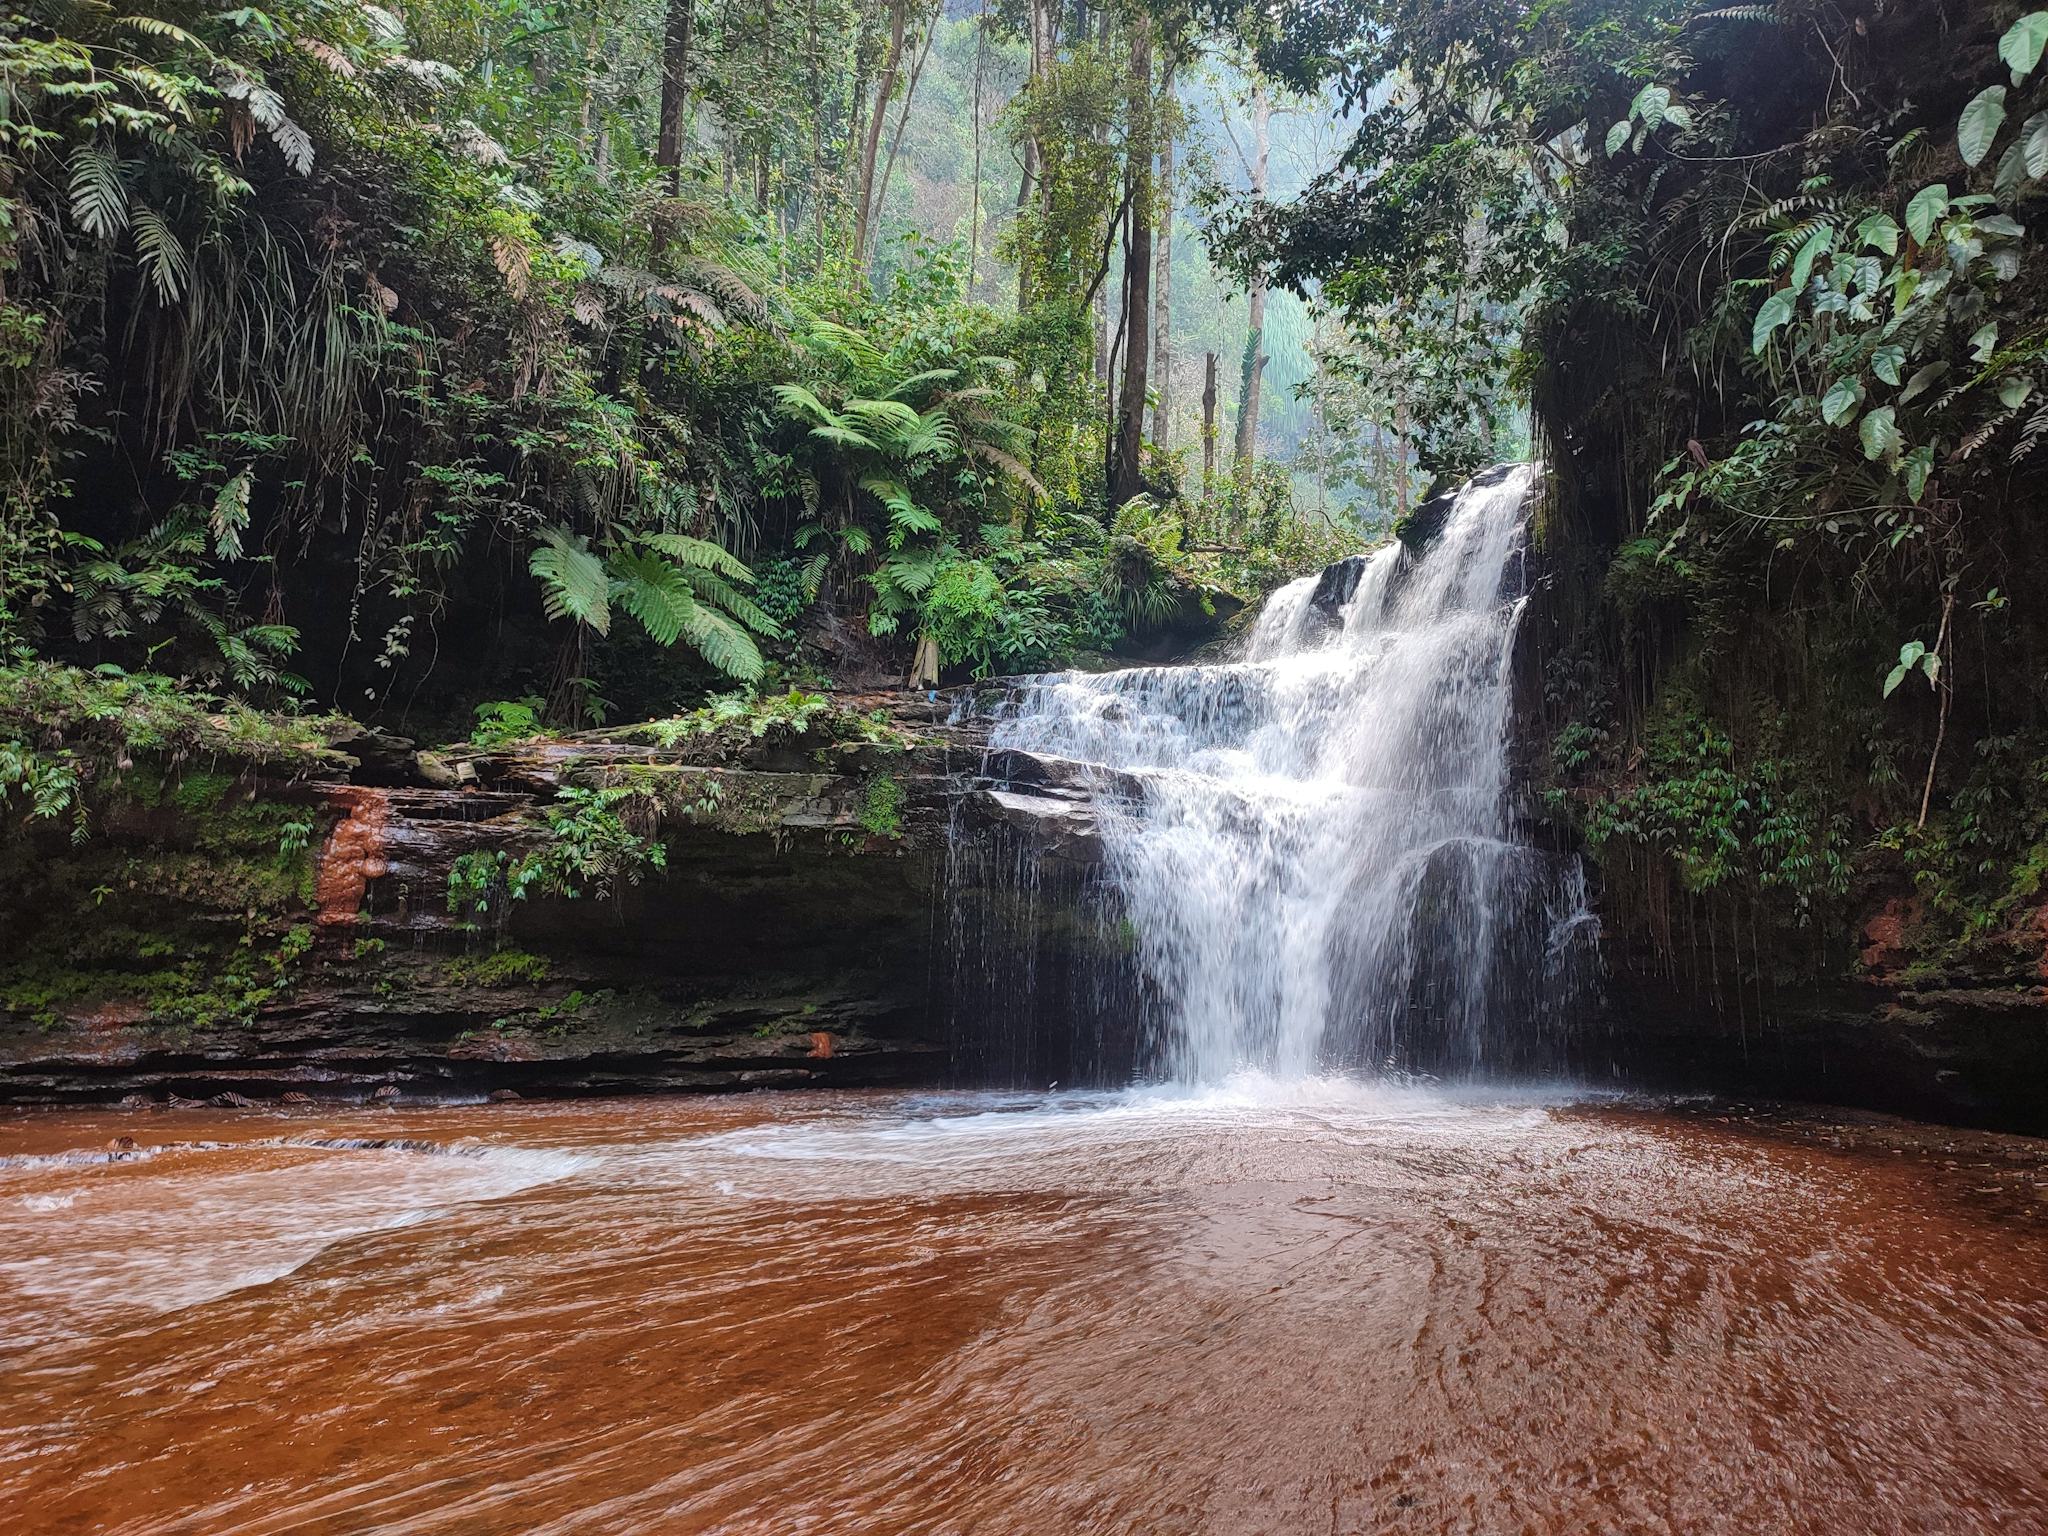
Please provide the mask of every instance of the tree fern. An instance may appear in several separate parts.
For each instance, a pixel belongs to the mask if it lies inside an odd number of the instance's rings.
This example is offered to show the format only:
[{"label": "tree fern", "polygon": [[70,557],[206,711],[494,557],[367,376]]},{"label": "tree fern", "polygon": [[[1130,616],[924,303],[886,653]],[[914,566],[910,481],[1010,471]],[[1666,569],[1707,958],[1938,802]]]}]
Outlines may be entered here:
[{"label": "tree fern", "polygon": [[899,400],[853,398],[846,401],[842,408],[842,415],[874,435],[898,443],[904,434],[916,431],[920,422],[918,411]]},{"label": "tree fern", "polygon": [[717,572],[731,580],[751,583],[753,574],[745,564],[723,547],[712,541],[674,533],[646,535],[640,542],[682,565]]},{"label": "tree fern", "polygon": [[756,633],[769,638],[779,637],[781,630],[776,621],[745,594],[718,576],[701,568],[687,567],[678,572],[698,597],[713,604]]},{"label": "tree fern", "polygon": [[661,646],[673,646],[697,604],[682,571],[655,555],[633,552],[615,554],[610,563],[612,600],[634,617]]},{"label": "tree fern", "polygon": [[608,633],[610,618],[610,580],[603,561],[590,549],[586,538],[557,526],[541,530],[541,545],[530,554],[529,570],[542,583],[545,613],[550,620],[572,618],[602,635]]},{"label": "tree fern", "polygon": [[706,605],[697,603],[689,612],[683,623],[681,637],[718,670],[741,681],[755,681],[763,672],[763,660],[755,643],[736,622]]}]

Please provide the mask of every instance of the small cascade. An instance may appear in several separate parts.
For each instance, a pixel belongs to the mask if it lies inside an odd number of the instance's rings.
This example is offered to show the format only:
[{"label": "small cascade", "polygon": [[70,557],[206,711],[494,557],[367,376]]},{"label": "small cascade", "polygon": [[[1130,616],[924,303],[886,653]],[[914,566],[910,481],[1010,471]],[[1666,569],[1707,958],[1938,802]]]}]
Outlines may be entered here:
[{"label": "small cascade", "polygon": [[1242,1069],[1286,1077],[1357,1067],[1448,1074],[1557,1069],[1564,1020],[1582,987],[1598,923],[1588,914],[1579,867],[1515,835],[1510,792],[1511,661],[1523,594],[1526,512],[1538,471],[1522,466],[1481,476],[1458,494],[1424,555],[1397,543],[1283,588],[1271,597],[1239,662],[1048,676],[1023,681],[998,713],[991,747],[1088,765],[1105,882],[1118,896],[1149,1002],[1147,1069],[1174,1081],[1213,1082]]}]

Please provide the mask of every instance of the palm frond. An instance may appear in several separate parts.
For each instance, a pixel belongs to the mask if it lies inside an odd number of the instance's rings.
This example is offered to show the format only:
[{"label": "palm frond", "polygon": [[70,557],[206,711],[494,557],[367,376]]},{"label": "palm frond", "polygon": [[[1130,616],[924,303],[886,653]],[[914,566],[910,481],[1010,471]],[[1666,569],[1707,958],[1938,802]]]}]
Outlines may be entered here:
[{"label": "palm frond", "polygon": [[72,217],[86,233],[106,239],[113,238],[129,225],[129,204],[119,159],[108,149],[91,143],[76,148],[70,157],[68,190]]}]

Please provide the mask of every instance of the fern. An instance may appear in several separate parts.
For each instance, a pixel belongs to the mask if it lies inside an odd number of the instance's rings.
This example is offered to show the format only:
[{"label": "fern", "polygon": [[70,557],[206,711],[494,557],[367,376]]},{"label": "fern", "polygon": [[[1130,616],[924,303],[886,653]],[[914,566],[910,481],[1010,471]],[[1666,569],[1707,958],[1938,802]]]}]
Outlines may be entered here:
[{"label": "fern", "polygon": [[210,520],[216,553],[223,559],[239,559],[242,553],[241,538],[249,523],[253,470],[245,468],[228,481],[215,500]]},{"label": "fern", "polygon": [[611,562],[611,598],[636,619],[657,642],[665,647],[675,644],[697,603],[681,570],[654,555],[628,552],[614,555]]},{"label": "fern", "polygon": [[747,566],[723,547],[712,541],[673,533],[646,535],[642,543],[683,565],[717,572],[732,580],[750,583],[754,578]]},{"label": "fern", "polygon": [[552,621],[571,617],[602,635],[609,633],[611,584],[603,561],[590,550],[586,537],[552,526],[541,531],[541,546],[531,553],[528,569],[542,583],[546,616]]},{"label": "fern", "polygon": [[769,638],[777,638],[781,635],[780,625],[748,596],[712,573],[696,568],[684,568],[679,573],[699,598],[713,604],[756,633]]},{"label": "fern", "polygon": [[845,418],[858,423],[872,434],[879,432],[885,439],[899,443],[904,435],[915,431],[921,422],[918,412],[904,402],[888,399],[855,399],[846,400],[842,413]]},{"label": "fern", "polygon": [[755,643],[736,622],[706,605],[699,604],[692,607],[683,624],[681,637],[718,670],[740,681],[756,681],[763,672],[763,660]]}]

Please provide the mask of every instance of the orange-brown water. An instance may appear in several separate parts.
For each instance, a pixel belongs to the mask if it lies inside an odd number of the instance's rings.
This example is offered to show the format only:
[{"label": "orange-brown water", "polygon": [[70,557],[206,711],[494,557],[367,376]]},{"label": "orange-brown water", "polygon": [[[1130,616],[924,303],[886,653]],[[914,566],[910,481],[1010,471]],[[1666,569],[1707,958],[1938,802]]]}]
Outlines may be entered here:
[{"label": "orange-brown water", "polygon": [[[878,1533],[1713,1532],[2048,1532],[2048,1238],[2037,1213],[2041,1164],[1941,1152],[1934,1132],[1850,1148],[1695,1113],[1323,1085],[1305,1091],[1014,1099],[843,1094],[270,1115],[47,1115],[0,1122],[0,1528],[33,1533]],[[414,1149],[304,1144],[361,1136],[420,1138]],[[128,1134],[140,1155],[107,1162],[108,1140]]]}]

